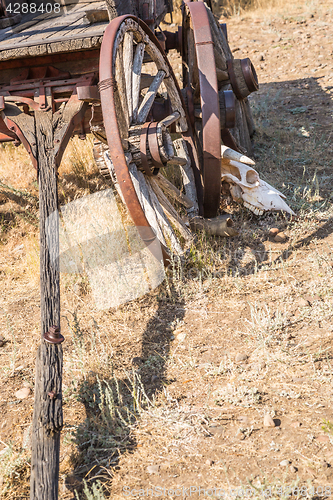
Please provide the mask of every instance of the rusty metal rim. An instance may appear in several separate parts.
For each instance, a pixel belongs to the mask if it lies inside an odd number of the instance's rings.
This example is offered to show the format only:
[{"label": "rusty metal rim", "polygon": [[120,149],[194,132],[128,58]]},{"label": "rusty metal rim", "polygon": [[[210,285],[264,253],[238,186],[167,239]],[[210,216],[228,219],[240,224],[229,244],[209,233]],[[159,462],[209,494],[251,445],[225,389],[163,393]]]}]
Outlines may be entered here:
[{"label": "rusty metal rim", "polygon": [[225,124],[226,128],[234,128],[236,123],[235,104],[235,97],[233,91],[229,90],[226,90],[222,92],[224,92],[225,106]]},{"label": "rusty metal rim", "polygon": [[248,88],[248,89],[251,93],[257,91],[259,88],[259,86],[257,74],[253,65],[250,59],[246,58],[241,60],[241,67],[245,82]]},{"label": "rusty metal rim", "polygon": [[220,205],[221,191],[221,146],[220,123],[220,111],[214,51],[214,47],[206,7],[202,1],[185,3],[188,8],[192,19],[196,54],[199,73],[200,93],[202,113],[203,139],[203,166],[204,188],[204,217],[215,217],[218,211]]},{"label": "rusty metal rim", "polygon": [[[104,87],[100,92],[104,123],[110,154],[115,170],[116,176],[126,204],[130,214],[144,241],[150,241],[156,237],[148,221],[142,208],[135,190],[129,171],[124,153],[119,130],[117,126],[117,119],[113,89],[112,85]],[[108,25],[104,33],[100,54],[100,66],[99,70],[100,81],[104,81],[113,78],[112,69],[113,51],[115,39],[119,28],[126,19],[133,19],[144,31],[161,52],[169,68],[170,75],[173,79],[184,109],[185,107],[178,85],[171,66],[156,37],[144,22],[132,15],[124,15],[116,18]],[[195,150],[193,140],[190,132],[182,134],[184,139],[190,148],[195,164],[191,163],[197,183],[197,189],[200,194],[200,177],[198,161],[195,157]],[[161,244],[164,263],[167,265],[170,263],[170,256],[168,250]]]}]

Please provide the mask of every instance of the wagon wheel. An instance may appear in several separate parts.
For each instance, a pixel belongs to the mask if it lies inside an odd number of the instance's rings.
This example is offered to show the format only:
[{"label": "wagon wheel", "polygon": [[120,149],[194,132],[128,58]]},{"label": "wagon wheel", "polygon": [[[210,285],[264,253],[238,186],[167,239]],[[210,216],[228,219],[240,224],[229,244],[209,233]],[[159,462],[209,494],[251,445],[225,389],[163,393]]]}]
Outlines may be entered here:
[{"label": "wagon wheel", "polygon": [[[190,134],[185,111],[177,83],[171,68],[154,35],[142,21],[132,15],[117,17],[110,23],[105,32],[101,49],[100,62],[100,81],[99,85],[106,138],[109,150],[99,143],[99,157],[103,171],[108,170],[118,191],[143,239],[148,242],[156,236],[162,245],[165,260],[169,260],[170,252],[180,255],[192,239],[192,234],[182,218],[182,214],[192,217],[198,214],[198,192],[200,192],[200,171],[193,142]],[[158,102],[170,110],[166,117],[152,122],[153,111]],[[176,186],[167,179],[170,171],[180,184]],[[176,132],[171,135],[168,128],[172,125]]]},{"label": "wagon wheel", "polygon": [[[183,22],[183,79],[185,87],[192,90],[191,96],[196,117],[195,123],[198,137],[206,127],[206,120],[196,108],[204,105],[207,101],[206,95],[209,90],[210,81],[216,77],[219,100],[222,142],[233,149],[250,155],[252,154],[251,135],[255,131],[247,97],[250,93],[258,88],[257,78],[253,67],[249,59],[235,60],[232,55],[227,39],[225,26],[219,24],[210,10],[201,1],[196,2],[186,2],[184,9]],[[215,60],[214,67],[208,72],[205,58],[200,56],[200,52],[207,50],[203,45],[212,45],[210,51],[213,55]],[[215,114],[217,114],[217,104],[215,98]],[[236,100],[231,91],[236,95]]]}]

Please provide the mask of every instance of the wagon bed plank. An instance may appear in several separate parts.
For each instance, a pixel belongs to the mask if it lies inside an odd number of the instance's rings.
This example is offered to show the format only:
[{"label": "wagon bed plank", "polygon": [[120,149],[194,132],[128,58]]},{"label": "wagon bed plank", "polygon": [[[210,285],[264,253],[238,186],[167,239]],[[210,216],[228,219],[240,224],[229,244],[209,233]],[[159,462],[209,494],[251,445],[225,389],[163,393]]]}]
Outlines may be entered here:
[{"label": "wagon bed plank", "polygon": [[[105,8],[105,2],[101,1],[90,3],[84,2],[76,5],[70,5],[66,7],[62,7],[62,14],[50,13],[46,18],[40,15],[33,19],[27,20],[24,24],[27,28],[22,30],[17,27],[9,33],[9,30],[0,30],[0,60],[16,59],[23,57],[33,57],[60,52],[81,50],[100,47],[101,39],[108,22],[89,24],[85,16],[86,11]],[[67,10],[66,15],[63,9]]]}]

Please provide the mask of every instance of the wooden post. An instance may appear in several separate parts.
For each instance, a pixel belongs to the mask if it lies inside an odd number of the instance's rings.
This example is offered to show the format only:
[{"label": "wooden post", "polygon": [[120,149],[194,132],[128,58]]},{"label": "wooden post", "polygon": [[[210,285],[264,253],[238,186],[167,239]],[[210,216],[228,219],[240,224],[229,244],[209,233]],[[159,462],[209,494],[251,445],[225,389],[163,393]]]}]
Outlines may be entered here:
[{"label": "wooden post", "polygon": [[[57,191],[57,177],[54,153],[54,135],[52,123],[52,112],[35,111],[35,126],[39,180],[40,228],[40,273],[41,295],[41,324],[42,342],[38,350],[36,362],[35,402],[34,409],[32,437],[31,483],[30,500],[58,500],[58,493],[60,434],[63,424],[62,403],[62,348],[60,343],[61,337],[52,326],[60,327],[60,288],[59,255],[59,226]],[[48,331],[49,342],[45,341],[44,336]]]}]

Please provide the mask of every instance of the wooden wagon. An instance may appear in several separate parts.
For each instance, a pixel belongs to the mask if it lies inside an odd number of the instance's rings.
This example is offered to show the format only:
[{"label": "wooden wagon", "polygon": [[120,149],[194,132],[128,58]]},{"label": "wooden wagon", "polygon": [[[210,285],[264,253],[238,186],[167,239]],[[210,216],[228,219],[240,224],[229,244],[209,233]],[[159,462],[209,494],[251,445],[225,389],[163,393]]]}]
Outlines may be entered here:
[{"label": "wooden wagon", "polygon": [[[191,232],[180,211],[185,211],[187,220],[196,217],[215,217],[219,210],[221,190],[221,142],[236,151],[252,155],[251,136],[255,130],[246,96],[258,88],[257,76],[249,59],[234,60],[228,44],[226,27],[215,19],[209,3],[187,1],[181,6],[182,24],[177,31],[161,31],[160,24],[173,9],[172,0],[116,0],[96,1],[68,0],[19,3],[2,0],[0,7],[0,142],[12,141],[25,147],[37,172],[39,184],[40,212],[41,314],[42,343],[37,356],[31,485],[31,499],[57,499],[60,431],[62,426],[61,378],[62,374],[62,352],[61,347],[59,265],[52,264],[47,242],[47,230],[54,249],[59,247],[57,218],[46,230],[46,221],[58,209],[57,186],[57,170],[69,139],[76,133],[83,139],[88,132],[95,135],[94,155],[102,173],[111,180],[145,242],[157,237],[162,247],[164,261],[168,261],[171,252],[182,253],[184,245],[191,239]],[[169,50],[178,50],[182,58],[182,90],[179,85],[167,56]],[[180,185],[172,184],[165,173],[176,166],[179,170]]]}]

